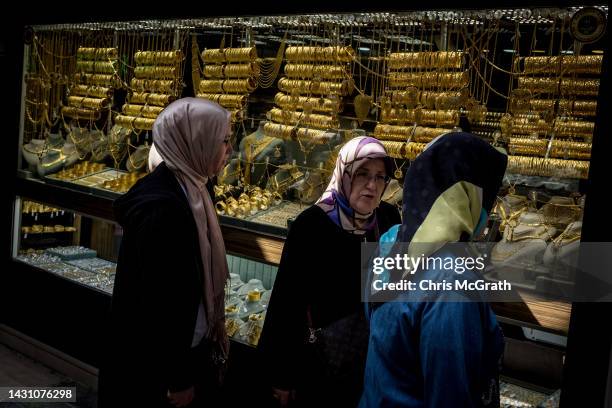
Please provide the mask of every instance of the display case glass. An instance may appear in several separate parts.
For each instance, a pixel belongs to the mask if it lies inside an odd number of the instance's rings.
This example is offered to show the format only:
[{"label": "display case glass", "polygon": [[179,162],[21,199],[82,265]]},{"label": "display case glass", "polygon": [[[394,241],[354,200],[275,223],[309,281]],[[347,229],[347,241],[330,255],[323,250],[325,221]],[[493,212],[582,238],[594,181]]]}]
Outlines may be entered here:
[{"label": "display case glass", "polygon": [[[231,112],[234,154],[215,181],[211,192],[228,241],[239,231],[259,238],[240,238],[230,252],[240,256],[243,248],[250,248],[247,257],[276,265],[288,225],[300,212],[317,201],[329,182],[340,146],[354,136],[367,135],[380,139],[395,163],[394,175],[382,198],[401,207],[402,181],[410,164],[438,135],[461,130],[472,132],[508,153],[507,175],[489,226],[487,239],[494,242],[488,278],[495,279],[510,266],[520,265],[512,279],[525,290],[534,290],[552,280],[571,283],[571,272],[559,266],[575,253],[581,234],[586,183],[595,131],[607,6],[555,8],[452,10],[238,17],[36,26],[26,29],[18,180],[30,190],[67,191],[104,203],[106,219],[113,219],[109,204],[146,174],[154,120],[164,108],[178,98],[193,96],[215,101]],[[22,256],[34,238],[47,236],[55,226],[23,222],[31,219],[29,201],[21,200],[17,257]],[[229,306],[228,315],[242,315],[241,307],[264,308],[266,293],[242,295],[251,302]],[[80,245],[67,221],[53,233],[58,245]],[[263,255],[265,245],[272,245],[274,256]],[[74,202],[72,210],[89,215]],[[568,325],[548,328],[563,333]],[[241,297],[229,293],[230,303]],[[245,321],[256,327],[258,319]]]},{"label": "display case glass", "polygon": [[[15,260],[48,272],[67,280],[107,294],[112,296],[117,257],[123,231],[119,225],[111,221],[90,217],[79,212],[64,209],[18,197],[17,201],[17,218],[13,251]],[[226,322],[229,336],[234,340],[254,347],[258,344],[259,339],[276,274],[276,267],[233,255],[227,255],[230,276],[226,288]]]},{"label": "display case glass", "polygon": [[17,201],[18,221],[16,232],[17,238],[13,249],[16,260],[103,292],[112,294],[120,234],[120,228],[114,223],[93,218],[73,212],[19,197]]},{"label": "display case glass", "polygon": [[[340,144],[357,135],[371,135],[380,139],[396,162],[395,180],[386,191],[385,200],[400,203],[400,188],[407,166],[435,136],[454,130],[466,129],[509,151],[507,184],[563,196],[580,191],[579,181],[587,178],[603,53],[599,37],[607,16],[607,7],[436,11],[200,19],[36,26],[27,31],[20,169],[25,176],[111,198],[128,190],[146,171],[153,122],[164,107],[179,97],[194,96],[215,101],[231,111],[235,154],[218,177],[215,192],[216,207],[224,222],[284,235],[288,221],[317,200],[328,184]],[[566,230],[560,225],[548,241]],[[542,195],[531,204],[543,206]]]}]

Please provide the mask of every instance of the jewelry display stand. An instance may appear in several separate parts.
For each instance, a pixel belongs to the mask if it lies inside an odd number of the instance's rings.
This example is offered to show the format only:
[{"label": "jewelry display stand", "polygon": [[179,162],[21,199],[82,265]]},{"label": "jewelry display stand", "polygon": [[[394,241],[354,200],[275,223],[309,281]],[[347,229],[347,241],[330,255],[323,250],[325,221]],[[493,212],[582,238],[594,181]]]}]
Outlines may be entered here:
[{"label": "jewelry display stand", "polygon": [[[246,47],[244,48],[224,48],[204,50],[201,54],[204,65],[203,75],[205,79],[200,81],[197,96],[206,99],[216,102],[230,111],[232,123],[239,122],[248,116],[248,97],[257,87],[260,74],[260,67],[257,57],[256,47]],[[198,63],[196,69],[200,69]]]},{"label": "jewelry display stand", "polygon": [[96,120],[100,118],[103,112],[111,107],[114,91],[119,84],[118,67],[118,51],[117,47],[103,48],[81,47],[77,49],[76,63],[75,84],[69,89],[68,106],[62,106],[61,111],[63,116],[77,119]]},{"label": "jewelry display stand", "polygon": [[[593,78],[601,73],[602,56],[596,55],[585,56],[567,55],[552,57],[538,56],[516,57],[514,61],[514,70],[519,73],[517,87],[510,93],[509,108],[513,115],[506,130],[509,141],[509,153],[514,156],[509,157],[509,166],[512,172],[525,175],[561,176],[568,174],[575,178],[586,179],[591,151],[591,142],[595,123],[586,119],[595,116],[597,103],[594,99],[597,95],[600,81]],[[545,158],[540,160],[520,160],[516,155]]]},{"label": "jewelry display stand", "polygon": [[[374,129],[374,136],[381,140],[393,158],[414,160],[428,142],[453,128],[459,124],[459,109],[467,100],[466,94],[469,83],[469,77],[465,68],[465,55],[461,52],[433,51],[418,51],[416,52],[393,52],[388,55],[387,70],[388,81],[385,96],[380,97],[380,120]],[[402,179],[404,162],[400,167],[396,164],[395,179]]]}]

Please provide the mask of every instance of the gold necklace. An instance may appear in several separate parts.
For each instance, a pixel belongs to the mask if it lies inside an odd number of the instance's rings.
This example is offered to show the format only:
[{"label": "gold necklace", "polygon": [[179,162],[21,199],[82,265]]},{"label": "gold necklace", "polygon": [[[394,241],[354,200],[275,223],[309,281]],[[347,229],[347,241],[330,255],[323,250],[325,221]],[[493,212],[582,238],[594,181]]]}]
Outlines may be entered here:
[{"label": "gold necklace", "polygon": [[251,172],[254,172],[255,160],[259,154],[269,146],[274,140],[274,138],[267,136],[263,136],[262,141],[254,141],[248,140],[245,144],[245,150],[246,162],[244,179],[246,184],[250,184],[250,180]]},{"label": "gold necklace", "polygon": [[[296,138],[298,142],[300,149],[303,153],[304,155],[304,159],[303,164],[306,165],[307,163],[308,157],[313,150],[315,149],[316,145],[313,141],[309,143],[309,148],[304,147],[303,143],[302,142],[302,138],[296,135]],[[306,132],[308,132],[309,128],[306,128]]]},{"label": "gold necklace", "polygon": [[260,70],[260,74],[257,79],[259,84],[260,88],[270,88],[273,84],[279,73],[282,63],[286,45],[287,32],[286,30],[280,44],[275,58],[271,59],[266,58],[258,60]]},{"label": "gold necklace", "polygon": [[559,236],[552,241],[553,247],[558,248],[562,246],[578,240],[581,238],[581,228],[577,230],[570,231],[568,226]]},{"label": "gold necklace", "polygon": [[509,232],[507,241],[511,242],[515,242],[522,241],[529,239],[542,239],[546,241],[550,240],[553,237],[554,233],[551,233],[549,228],[544,228],[546,229],[539,233],[537,231],[533,234],[523,236],[519,237],[514,237],[514,228],[512,227]]},{"label": "gold necklace", "polygon": [[402,178],[403,174],[402,169],[403,167],[406,163],[405,159],[404,162],[398,167],[397,163],[396,158],[393,158],[393,159],[396,169],[394,172],[394,177],[399,180],[400,179]]},{"label": "gold necklace", "polygon": [[273,138],[269,136],[264,136],[261,141],[253,142],[252,142],[248,145],[247,150],[252,148],[255,147],[255,150],[253,150],[252,157],[254,159],[264,150],[274,141],[274,138]]},{"label": "gold necklace", "polygon": [[383,195],[387,195],[389,197],[394,197],[396,193],[402,189],[401,185],[398,182],[397,184],[397,188],[396,188],[392,191],[389,192],[385,191]]},{"label": "gold necklace", "polygon": [[28,147],[28,144],[24,144],[22,147],[25,151],[31,154],[36,155],[40,158],[41,157],[45,154],[46,150],[45,146],[44,148],[39,151],[38,152],[33,150]]},{"label": "gold necklace", "polygon": [[523,242],[519,244],[519,243],[512,245],[517,248],[509,251],[502,251],[499,249],[499,245],[495,245],[491,253],[491,260],[496,261],[503,262],[525,248],[529,246],[530,242]]},{"label": "gold necklace", "polygon": [[558,248],[562,246],[578,240],[581,238],[581,233],[568,233],[567,235],[563,236],[563,234],[562,234],[554,240],[552,241],[554,246]]}]

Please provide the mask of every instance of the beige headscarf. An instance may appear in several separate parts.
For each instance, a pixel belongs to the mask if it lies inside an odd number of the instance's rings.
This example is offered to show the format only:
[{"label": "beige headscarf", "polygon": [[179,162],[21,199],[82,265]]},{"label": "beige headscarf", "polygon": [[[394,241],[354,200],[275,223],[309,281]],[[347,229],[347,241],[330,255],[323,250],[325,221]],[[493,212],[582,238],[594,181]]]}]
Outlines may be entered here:
[{"label": "beige headscarf", "polygon": [[219,345],[224,357],[228,355],[229,344],[225,330],[224,317],[224,286],[229,275],[223,238],[211,198],[206,188],[208,178],[214,176],[213,161],[230,129],[230,113],[214,102],[197,98],[182,98],[167,106],[157,118],[153,126],[153,138],[155,150],[182,184],[184,188],[197,226],[203,270],[203,301],[208,327],[207,338]]}]

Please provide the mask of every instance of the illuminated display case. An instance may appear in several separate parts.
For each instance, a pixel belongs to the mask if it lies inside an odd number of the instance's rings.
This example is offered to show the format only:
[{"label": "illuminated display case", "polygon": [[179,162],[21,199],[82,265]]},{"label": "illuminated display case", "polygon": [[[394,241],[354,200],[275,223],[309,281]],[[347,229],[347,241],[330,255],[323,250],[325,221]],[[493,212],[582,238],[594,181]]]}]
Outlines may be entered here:
[{"label": "illuminated display case", "polygon": [[[430,141],[441,134],[461,130],[470,131],[509,153],[508,171],[488,228],[488,239],[494,242],[491,276],[515,258],[528,263],[517,280],[525,291],[524,303],[493,305],[500,320],[560,348],[561,362],[572,311],[570,303],[543,301],[530,293],[551,278],[540,269],[580,239],[590,177],[591,157],[601,135],[596,125],[600,109],[605,27],[608,7],[574,7],[557,8],[449,10],[206,18],[43,25],[25,28],[19,144],[14,211],[12,256],[19,272],[34,268],[38,277],[45,271],[93,292],[108,305],[121,229],[113,222],[112,202],[145,175],[153,121],[167,105],[178,98],[193,96],[216,101],[231,112],[234,154],[210,188],[221,223],[232,273],[226,301],[229,332],[240,343],[256,346],[290,220],[316,201],[329,182],[340,146],[354,136],[367,135],[380,139],[395,162],[395,171],[382,199],[401,207],[401,188],[406,169]],[[96,365],[84,346],[69,350]],[[560,375],[550,382],[560,385]]]}]

